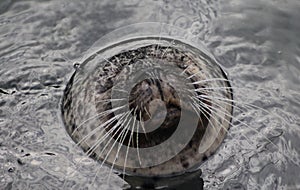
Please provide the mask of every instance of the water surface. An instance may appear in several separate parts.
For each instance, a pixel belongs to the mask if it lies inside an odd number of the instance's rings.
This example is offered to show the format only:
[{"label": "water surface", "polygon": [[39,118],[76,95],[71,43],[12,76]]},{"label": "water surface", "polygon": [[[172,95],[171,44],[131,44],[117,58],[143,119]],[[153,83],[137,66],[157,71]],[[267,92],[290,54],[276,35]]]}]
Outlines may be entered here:
[{"label": "water surface", "polygon": [[[172,24],[186,29],[201,40],[216,57],[227,73],[234,86],[234,97],[243,108],[243,103],[253,104],[269,111],[268,112],[247,107],[242,111],[236,110],[235,115],[240,121],[234,121],[227,138],[214,156],[210,157],[202,166],[204,185],[204,189],[300,189],[299,177],[300,129],[300,40],[299,36],[300,4],[299,0],[275,1],[265,1],[261,0],[247,1],[236,0],[144,1],[133,0],[119,1],[47,1],[31,1],[1,0],[0,5],[0,160],[0,189],[83,189],[88,187],[92,189],[122,189],[124,182],[116,176],[112,176],[110,184],[106,184],[105,177],[108,171],[97,171],[98,163],[86,157],[80,148],[76,147],[66,132],[61,117],[60,104],[64,89],[74,71],[73,64],[103,35],[119,27],[138,22],[154,21]],[[95,180],[93,186],[88,185]],[[241,121],[247,123],[246,127]]]}]

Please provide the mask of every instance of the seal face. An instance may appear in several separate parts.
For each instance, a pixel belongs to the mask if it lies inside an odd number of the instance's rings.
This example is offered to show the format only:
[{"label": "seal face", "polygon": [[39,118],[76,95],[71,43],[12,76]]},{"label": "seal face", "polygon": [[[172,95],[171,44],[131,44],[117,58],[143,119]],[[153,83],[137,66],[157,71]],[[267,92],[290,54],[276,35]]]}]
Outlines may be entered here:
[{"label": "seal face", "polygon": [[232,110],[232,91],[228,80],[221,68],[214,59],[199,49],[181,40],[159,36],[136,37],[113,44],[101,49],[86,59],[73,75],[65,91],[62,108],[63,117],[67,131],[75,142],[90,156],[101,163],[109,166],[122,173],[137,176],[172,176],[181,174],[199,167],[202,162],[216,150],[223,140],[230,125]]}]

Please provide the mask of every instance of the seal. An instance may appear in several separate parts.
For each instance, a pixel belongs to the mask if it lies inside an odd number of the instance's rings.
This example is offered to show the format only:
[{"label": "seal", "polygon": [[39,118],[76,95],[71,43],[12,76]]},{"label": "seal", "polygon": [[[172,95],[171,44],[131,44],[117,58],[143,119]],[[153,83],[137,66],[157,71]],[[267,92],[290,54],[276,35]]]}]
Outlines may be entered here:
[{"label": "seal", "polygon": [[67,131],[75,142],[90,156],[101,163],[100,167],[106,165],[122,174],[144,178],[154,177],[161,178],[178,176],[193,171],[197,171],[202,162],[214,152],[222,142],[230,125],[233,107],[232,102],[224,101],[233,99],[231,87],[226,75],[214,58],[208,55],[196,47],[181,40],[174,38],[159,36],[149,36],[145,37],[135,37],[112,44],[99,50],[84,61],[72,76],[66,88],[62,104],[63,117]]}]

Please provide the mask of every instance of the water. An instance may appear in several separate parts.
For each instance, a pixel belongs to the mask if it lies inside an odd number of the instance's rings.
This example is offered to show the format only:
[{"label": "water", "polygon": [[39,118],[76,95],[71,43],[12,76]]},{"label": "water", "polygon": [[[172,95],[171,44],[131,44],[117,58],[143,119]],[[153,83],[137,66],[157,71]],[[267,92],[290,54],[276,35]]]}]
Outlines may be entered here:
[{"label": "water", "polygon": [[[232,86],[240,88],[234,91],[234,99],[264,108],[270,112],[247,107],[242,112],[237,110],[234,115],[249,126],[234,121],[228,136],[217,152],[201,166],[205,189],[300,189],[298,173],[299,169],[300,104],[300,41],[299,36],[300,2],[296,0],[282,1],[240,1],[236,0],[224,1],[145,1],[129,0],[120,2],[108,1],[92,1],[86,2],[76,1],[23,1],[1,0],[0,5],[0,121],[0,189],[86,189],[96,176],[94,187],[101,189],[122,189],[124,182],[118,176],[112,176],[110,184],[105,183],[106,171],[97,172],[98,163],[86,157],[80,148],[76,148],[65,130],[61,117],[60,104],[64,89],[74,70],[73,65],[100,37],[116,28],[137,22],[154,21],[169,23],[186,29],[198,37],[216,57],[228,74],[229,78],[233,81]],[[287,122],[279,121],[278,117],[284,118]],[[263,137],[268,137],[276,146],[271,143]]]}]

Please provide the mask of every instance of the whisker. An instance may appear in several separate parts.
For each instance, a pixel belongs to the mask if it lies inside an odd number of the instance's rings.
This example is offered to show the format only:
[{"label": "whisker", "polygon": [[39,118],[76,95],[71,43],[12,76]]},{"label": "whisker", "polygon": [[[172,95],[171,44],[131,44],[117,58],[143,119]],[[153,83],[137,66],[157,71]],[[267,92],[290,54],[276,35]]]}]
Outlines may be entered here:
[{"label": "whisker", "polygon": [[[128,132],[128,127],[130,123],[132,118],[130,118],[128,122],[127,122],[128,116],[130,115],[131,111],[129,111],[125,114],[127,115],[124,121],[122,122],[121,122],[121,126],[119,127],[118,130],[113,137],[109,139],[109,140],[104,147],[100,153],[97,159],[100,159],[101,155],[103,155],[104,151],[113,138],[121,128],[122,130],[120,134],[119,134],[117,138],[114,142],[111,148],[104,159],[103,159],[99,168],[99,171],[101,167],[102,168],[105,162],[110,154],[110,153],[117,142],[118,142],[119,138],[121,138],[121,143],[119,143],[118,149],[114,160],[112,165],[111,168],[113,168],[116,160],[118,157],[118,156],[121,146],[123,143]],[[120,127],[125,125],[123,124],[127,124],[126,125],[125,127]],[[98,174],[98,171],[97,172]],[[108,179],[109,181],[109,178]]]},{"label": "whisker", "polygon": [[[113,148],[118,141],[120,137],[124,140],[128,132],[127,128],[131,120],[131,118],[130,118],[126,126],[122,129],[121,133],[114,142],[111,148],[108,153],[107,153],[105,158],[103,159],[99,168],[95,176],[99,175],[98,174],[98,173],[103,166],[105,162],[110,154]],[[100,159],[100,156],[103,155],[104,151],[109,144],[113,138],[114,136],[113,137],[109,139],[109,140],[106,144],[105,146],[99,154],[99,155],[97,159]],[[128,115],[127,115],[125,120],[122,124],[121,122],[122,127],[125,122],[126,124],[127,119],[131,112],[129,111]],[[117,151],[117,155],[115,157],[114,163],[115,163],[118,153]],[[124,134],[125,130],[126,132],[125,137]],[[94,184],[95,179],[95,177],[93,182]],[[118,148],[120,148],[121,144],[120,145]],[[122,143],[123,145],[123,140]],[[122,128],[121,126],[120,128]],[[115,134],[117,134],[116,132]]]},{"label": "whisker", "polygon": [[[278,148],[279,147],[275,144],[268,138],[261,134],[260,133],[258,130],[250,126],[244,122],[236,118],[231,116],[231,114],[226,113],[228,112],[222,111],[223,114],[229,117],[230,117],[236,121],[237,121],[247,127],[263,137],[266,140],[273,145]],[[200,104],[206,107],[210,107],[208,108],[210,109],[216,114],[218,113],[216,112],[219,110],[217,109],[224,110],[224,108],[220,106],[219,105],[218,109],[217,108],[211,107],[213,106],[207,105],[205,104],[200,101],[198,101]],[[216,110],[216,111],[214,111],[212,110]],[[219,116],[220,118],[220,115]]]},{"label": "whisker", "polygon": [[202,92],[206,90],[224,90],[222,89],[229,90],[227,89],[231,90],[235,88],[233,87],[199,87],[201,88],[197,88],[191,91],[198,92]]},{"label": "whisker", "polygon": [[227,99],[222,97],[212,96],[203,95],[199,95],[195,97],[202,98],[200,97],[205,98],[214,98],[216,100],[230,102],[237,104],[240,104],[244,106],[245,107],[253,108],[258,109],[273,116],[278,119],[282,120],[285,124],[289,125],[289,123],[282,117],[277,114],[275,114],[265,109],[255,105],[247,103],[240,101],[233,100],[231,99]]},{"label": "whisker", "polygon": [[95,101],[95,103],[108,103],[113,102],[124,101],[127,99],[123,98],[118,98],[120,99],[106,99]]},{"label": "whisker", "polygon": [[170,42],[168,42],[169,44],[163,53],[161,57],[161,59],[164,57],[165,53],[169,50],[171,45],[174,43],[175,39],[174,39]]},{"label": "whisker", "polygon": [[197,81],[190,83],[187,84],[194,84],[192,85],[196,84],[199,84],[209,82],[219,81],[232,82],[230,80],[223,78],[214,78],[210,79],[206,79]]},{"label": "whisker", "polygon": [[[142,120],[142,113],[140,110],[139,114],[140,113],[139,115],[141,126],[145,135],[146,135],[146,130],[144,126],[144,122]],[[144,109],[145,111],[145,108]],[[148,113],[147,112],[147,114],[148,114]],[[149,115],[149,117],[150,117],[150,116]],[[147,139],[147,136],[146,137]]]},{"label": "whisker", "polygon": [[83,142],[88,138],[95,134],[99,129],[104,129],[105,131],[105,127],[111,124],[122,116],[124,114],[119,114],[111,118],[99,126],[94,129],[80,140],[76,143],[76,145],[80,145]]},{"label": "whisker", "polygon": [[[95,146],[93,146],[85,153],[89,158],[93,152],[94,152],[97,147]],[[96,177],[98,174],[101,167],[97,169],[95,176],[92,183],[91,182],[91,187],[93,185],[96,179]],[[78,162],[80,162],[85,158],[83,158]],[[98,144],[100,145],[102,142],[99,142]],[[118,126],[118,123],[115,125]],[[87,152],[92,151],[89,153]],[[97,142],[95,143],[96,144],[98,143]],[[77,144],[79,144],[78,142]],[[64,184],[65,186],[65,183]]]},{"label": "whisker", "polygon": [[113,88],[114,91],[123,92],[127,94],[129,94],[129,92],[123,89],[121,89]]},{"label": "whisker", "polygon": [[[211,124],[210,116],[211,117],[213,116],[206,110],[199,105],[195,99],[192,98],[194,97],[189,97],[191,98],[193,102],[190,104],[192,104],[202,112],[200,113],[203,113],[205,117],[209,122],[212,126],[216,133],[218,133],[218,132],[215,125],[212,122]],[[228,129],[227,129],[223,126],[222,125],[217,118],[213,118],[214,120],[218,122],[223,129],[227,132],[228,132]],[[231,123],[229,120],[228,122],[229,126]],[[212,110],[208,108],[205,109],[209,109],[212,113]],[[210,117],[207,116],[208,114]],[[201,116],[198,117],[201,118]],[[203,126],[203,123],[202,124]]]},{"label": "whisker", "polygon": [[[139,129],[141,125],[141,121],[140,122],[139,120],[137,127],[137,131],[136,135],[137,133],[136,140],[137,153],[140,166],[142,165],[141,162],[139,150],[139,137],[138,139],[139,135]],[[139,112],[140,114],[141,115],[141,111]],[[140,120],[141,120],[141,116],[140,118]]]},{"label": "whisker", "polygon": [[79,128],[80,128],[86,123],[91,120],[104,116],[108,115],[112,113],[125,107],[127,106],[125,105],[123,106],[122,106],[108,110],[105,111],[95,115],[96,116],[91,117],[87,119],[77,126],[71,134],[71,136],[75,136],[74,135]]},{"label": "whisker", "polygon": [[[206,112],[209,116],[211,114],[209,113],[205,110],[203,109],[199,106],[198,106],[196,102],[191,102],[193,103],[189,103],[194,107],[196,107],[197,110],[197,107],[208,121],[212,126],[216,133],[218,132],[216,129],[216,127],[213,123],[212,124],[210,119],[206,114]],[[204,126],[202,120],[202,118],[201,121],[202,126]],[[199,118],[201,118],[201,116],[199,114]],[[205,113],[201,112],[204,111]]]},{"label": "whisker", "polygon": [[[121,137],[121,143],[122,141],[121,145],[120,142],[115,156],[115,157],[111,166],[110,171],[108,177],[108,183],[113,169],[113,168],[118,157],[118,156],[121,146],[127,135],[129,127],[128,129],[128,127],[132,118],[133,117],[131,117],[126,127],[125,126],[121,133],[118,137],[116,141],[113,144],[112,148],[113,148],[120,137]],[[124,136],[124,134],[126,130],[126,134]],[[129,115],[131,113],[130,111]],[[110,154],[109,152],[108,154]],[[106,160],[105,158],[104,160]]]},{"label": "whisker", "polygon": [[181,75],[182,75],[188,70],[190,66],[193,66],[193,64],[191,64],[185,68],[180,74]]},{"label": "whisker", "polygon": [[[133,135],[134,130],[133,132],[134,126],[133,124],[131,131],[130,137],[128,143],[126,151],[125,160],[123,170],[123,178],[125,173],[126,167],[126,166],[128,155],[129,148],[131,139]],[[136,112],[137,106],[134,111],[135,114]]]},{"label": "whisker", "polygon": [[[219,123],[222,128],[226,131],[227,135],[231,136],[232,137],[233,135],[229,133],[228,134],[229,130],[223,126],[222,125],[220,121],[219,122],[218,118],[212,118],[218,123]],[[199,108],[201,110],[202,110],[212,117],[212,115],[195,102],[195,101],[194,99],[195,106]],[[243,137],[247,140],[249,144],[253,145],[252,141],[246,136],[242,134]],[[216,114],[218,113],[215,111],[214,111],[203,103],[200,104],[202,104],[207,108],[205,109],[209,109],[211,113],[212,112]],[[218,133],[218,132],[215,125],[212,122],[211,124],[216,133]],[[230,120],[224,120],[227,124],[231,125],[231,124]],[[210,121],[210,119],[206,116],[208,115],[204,114],[205,117]],[[216,115],[219,117],[220,117],[220,115]],[[223,113],[225,113],[224,111]]]},{"label": "whisker", "polygon": [[150,113],[148,112],[147,108],[144,108],[145,112],[146,112],[150,119],[152,119],[152,117]]},{"label": "whisker", "polygon": [[[130,112],[129,111],[127,112],[121,115],[123,116],[119,118],[121,119],[118,119],[118,122],[110,129],[109,130],[106,134],[99,139],[97,139],[97,140],[94,144],[89,150],[87,153],[89,152],[91,153],[87,155],[90,156],[102,142],[105,142],[103,141],[107,139],[105,138],[107,138],[113,133],[116,128],[118,130],[114,132],[116,133],[119,132],[119,131],[121,127],[120,127],[124,121],[123,120],[124,117],[128,118],[127,117],[127,116]],[[103,128],[102,131],[105,131],[105,128]]]},{"label": "whisker", "polygon": [[186,79],[190,79],[199,74],[203,74],[203,71],[201,70],[197,72],[186,78]]}]

